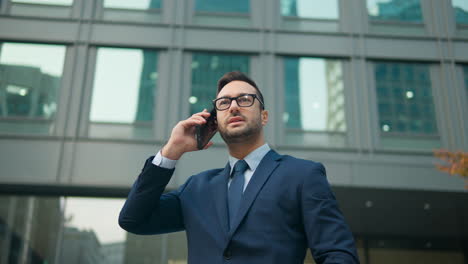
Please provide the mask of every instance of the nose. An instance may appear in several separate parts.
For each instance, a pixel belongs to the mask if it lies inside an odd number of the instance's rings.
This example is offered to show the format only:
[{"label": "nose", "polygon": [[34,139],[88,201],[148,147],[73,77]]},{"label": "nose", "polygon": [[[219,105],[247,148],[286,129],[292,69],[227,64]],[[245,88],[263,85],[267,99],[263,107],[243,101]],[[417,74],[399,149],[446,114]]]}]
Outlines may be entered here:
[{"label": "nose", "polygon": [[230,108],[229,106],[229,111],[231,112],[238,111],[239,109],[239,107],[236,100],[232,100],[231,103]]}]

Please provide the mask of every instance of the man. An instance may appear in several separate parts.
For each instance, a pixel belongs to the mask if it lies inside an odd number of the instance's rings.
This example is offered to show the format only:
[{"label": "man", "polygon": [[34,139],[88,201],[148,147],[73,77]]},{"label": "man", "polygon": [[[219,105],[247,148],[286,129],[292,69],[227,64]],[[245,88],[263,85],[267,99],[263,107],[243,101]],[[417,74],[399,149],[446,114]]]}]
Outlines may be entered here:
[{"label": "man", "polygon": [[[178,190],[162,194],[173,173],[176,161],[186,152],[198,150],[194,134],[194,127],[205,123],[210,114],[206,111],[195,114],[175,126],[167,143],[155,157],[147,160],[142,171],[134,185],[120,214],[119,223],[122,228],[136,234],[158,234],[185,230],[187,235],[189,264],[231,263],[246,264],[296,264],[303,263],[308,246],[317,263],[359,263],[352,235],[345,222],[326,179],[325,170],[322,164],[279,154],[265,144],[263,128],[268,122],[268,113],[264,108],[263,97],[256,84],[241,72],[229,72],[218,81],[218,91],[214,104],[216,108],[218,129],[229,150],[229,161],[225,168],[209,170],[192,176]],[[205,148],[212,146],[211,141]]]}]

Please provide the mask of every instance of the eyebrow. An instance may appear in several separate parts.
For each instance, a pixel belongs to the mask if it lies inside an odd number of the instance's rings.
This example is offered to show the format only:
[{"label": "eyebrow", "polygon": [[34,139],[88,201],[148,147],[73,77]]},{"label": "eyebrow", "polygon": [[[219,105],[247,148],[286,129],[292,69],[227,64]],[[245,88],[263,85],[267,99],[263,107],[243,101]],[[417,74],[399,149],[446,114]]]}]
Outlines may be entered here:
[{"label": "eyebrow", "polygon": [[229,95],[219,97],[215,99],[226,98],[230,98],[237,97],[245,95],[251,94],[253,93],[241,93],[236,96],[227,96]]}]

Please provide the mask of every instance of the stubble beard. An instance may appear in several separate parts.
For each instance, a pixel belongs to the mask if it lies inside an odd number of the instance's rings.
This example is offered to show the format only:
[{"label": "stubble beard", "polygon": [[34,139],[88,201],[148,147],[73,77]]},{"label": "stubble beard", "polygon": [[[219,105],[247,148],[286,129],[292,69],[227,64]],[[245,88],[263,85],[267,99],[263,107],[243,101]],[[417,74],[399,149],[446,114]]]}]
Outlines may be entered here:
[{"label": "stubble beard", "polygon": [[219,132],[226,144],[230,144],[237,143],[247,142],[255,138],[260,134],[262,127],[260,120],[254,120],[256,121],[249,124],[248,124],[242,129],[234,131],[230,131],[225,127],[218,127]]}]

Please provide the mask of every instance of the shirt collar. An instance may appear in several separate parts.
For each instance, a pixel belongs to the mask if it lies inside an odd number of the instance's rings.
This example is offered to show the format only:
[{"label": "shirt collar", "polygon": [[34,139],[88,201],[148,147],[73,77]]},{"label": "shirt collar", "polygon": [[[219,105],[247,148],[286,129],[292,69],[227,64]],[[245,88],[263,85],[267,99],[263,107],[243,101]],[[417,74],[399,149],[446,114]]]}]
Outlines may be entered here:
[{"label": "shirt collar", "polygon": [[[244,159],[248,165],[251,171],[255,171],[258,166],[260,162],[263,158],[271,149],[267,143],[265,143],[265,144],[259,147],[247,155]],[[236,158],[229,155],[230,172],[231,174],[234,167],[234,166],[239,159]]]}]

